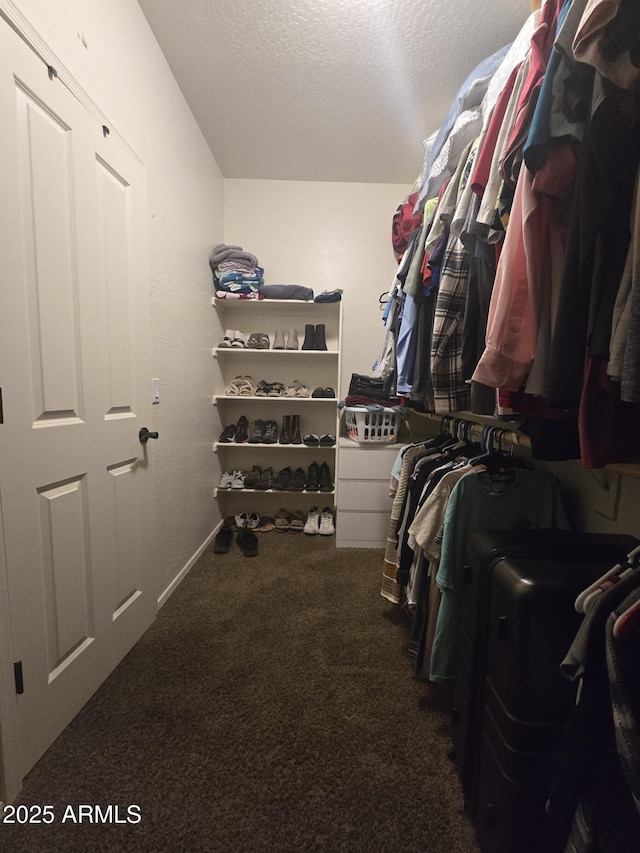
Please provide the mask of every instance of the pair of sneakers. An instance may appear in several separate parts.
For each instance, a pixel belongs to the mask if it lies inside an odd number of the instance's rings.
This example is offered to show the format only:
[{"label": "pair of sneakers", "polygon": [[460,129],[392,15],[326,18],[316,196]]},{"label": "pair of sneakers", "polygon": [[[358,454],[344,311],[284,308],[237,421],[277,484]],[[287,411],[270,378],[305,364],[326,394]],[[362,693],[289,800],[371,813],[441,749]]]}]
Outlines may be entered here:
[{"label": "pair of sneakers", "polygon": [[321,512],[318,507],[312,507],[309,511],[303,528],[303,532],[309,535],[314,535],[318,534],[327,536],[335,534],[335,527],[332,509],[326,506]]},{"label": "pair of sneakers", "polygon": [[225,471],[221,476],[218,486],[219,489],[240,489],[244,488],[244,473],[240,470],[234,470],[230,472]]},{"label": "pair of sneakers", "polygon": [[220,348],[245,348],[247,345],[248,336],[239,330],[226,330],[222,341],[219,345]]}]

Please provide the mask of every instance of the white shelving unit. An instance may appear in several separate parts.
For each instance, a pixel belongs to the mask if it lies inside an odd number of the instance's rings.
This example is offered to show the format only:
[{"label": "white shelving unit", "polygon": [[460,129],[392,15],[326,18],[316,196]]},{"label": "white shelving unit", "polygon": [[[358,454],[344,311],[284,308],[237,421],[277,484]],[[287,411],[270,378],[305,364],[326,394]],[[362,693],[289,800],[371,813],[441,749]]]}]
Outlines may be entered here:
[{"label": "white shelving unit", "polygon": [[[220,434],[225,426],[236,423],[243,414],[248,418],[251,430],[255,420],[276,420],[280,432],[284,415],[300,415],[300,434],[310,433],[339,435],[339,416],[338,412],[342,318],[342,302],[320,303],[295,300],[221,300],[212,298],[218,322],[217,339],[221,343],[226,329],[242,331],[247,336],[253,333],[267,333],[272,347],[276,329],[283,329],[286,340],[289,330],[296,329],[300,348],[305,338],[305,325],[324,325],[327,350],[285,350],[213,347],[212,354],[217,367],[214,383],[215,391],[212,402],[219,414]],[[339,441],[332,447],[308,447],[304,445],[225,443],[215,440],[212,447],[218,458],[220,472],[235,470],[249,471],[255,465],[272,469],[275,476],[283,467],[302,468],[306,473],[311,462],[328,463],[333,482],[337,485]],[[223,516],[249,511],[272,515],[281,508],[306,511],[313,506],[336,506],[336,485],[331,492],[304,492],[246,489],[213,489]],[[318,387],[335,389],[335,398],[300,398],[226,395],[225,390],[237,376],[250,376],[255,389],[259,381],[280,382],[286,387],[295,381],[305,384],[311,392]]]}]

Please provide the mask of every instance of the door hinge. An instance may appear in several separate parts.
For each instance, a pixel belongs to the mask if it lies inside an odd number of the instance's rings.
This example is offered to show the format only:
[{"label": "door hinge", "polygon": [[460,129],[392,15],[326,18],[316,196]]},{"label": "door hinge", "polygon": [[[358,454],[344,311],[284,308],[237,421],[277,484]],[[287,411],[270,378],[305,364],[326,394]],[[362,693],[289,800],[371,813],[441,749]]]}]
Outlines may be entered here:
[{"label": "door hinge", "polygon": [[14,662],[14,673],[16,689],[16,693],[20,695],[24,693],[24,691],[22,661]]},{"label": "door hinge", "polygon": [[2,393],[2,388],[0,388],[0,424],[4,424],[3,414]]}]

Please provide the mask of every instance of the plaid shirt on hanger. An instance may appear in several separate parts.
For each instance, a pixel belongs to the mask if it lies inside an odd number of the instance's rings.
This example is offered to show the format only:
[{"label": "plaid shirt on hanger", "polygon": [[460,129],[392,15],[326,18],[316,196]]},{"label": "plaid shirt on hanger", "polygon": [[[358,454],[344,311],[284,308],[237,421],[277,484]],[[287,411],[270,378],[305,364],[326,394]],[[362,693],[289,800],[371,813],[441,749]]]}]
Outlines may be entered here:
[{"label": "plaid shirt on hanger", "polygon": [[449,239],[443,262],[435,310],[431,352],[431,370],[436,413],[446,414],[470,409],[470,387],[463,379],[462,351],[463,343],[463,324],[471,257],[460,239],[452,235]]}]

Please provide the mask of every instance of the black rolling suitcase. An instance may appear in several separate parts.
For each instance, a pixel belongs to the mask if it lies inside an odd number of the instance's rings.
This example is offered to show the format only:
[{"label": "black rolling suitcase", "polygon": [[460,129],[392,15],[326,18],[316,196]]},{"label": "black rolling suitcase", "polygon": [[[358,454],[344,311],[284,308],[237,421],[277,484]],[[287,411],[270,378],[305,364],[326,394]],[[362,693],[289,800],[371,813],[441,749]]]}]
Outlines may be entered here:
[{"label": "black rolling suitcase", "polygon": [[532,531],[480,531],[470,538],[463,582],[462,611],[457,654],[452,725],[453,747],[467,806],[482,849],[488,853],[554,853],[563,829],[553,826],[545,810],[553,754],[560,741],[564,723],[575,702],[575,687],[560,674],[559,666],[575,636],[583,616],[573,609],[578,594],[617,562],[625,561],[627,553],[639,544],[630,536],[570,533],[565,531],[536,530]]}]

